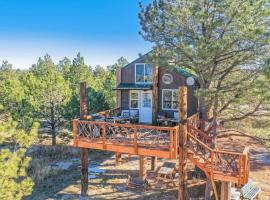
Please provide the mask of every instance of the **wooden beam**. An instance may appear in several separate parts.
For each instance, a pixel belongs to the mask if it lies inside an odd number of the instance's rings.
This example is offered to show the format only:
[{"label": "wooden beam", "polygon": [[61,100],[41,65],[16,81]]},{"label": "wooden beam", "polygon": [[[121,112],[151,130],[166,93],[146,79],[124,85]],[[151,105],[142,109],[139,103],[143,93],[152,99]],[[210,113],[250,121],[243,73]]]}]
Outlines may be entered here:
[{"label": "wooden beam", "polygon": [[223,181],[221,183],[221,198],[219,199],[224,200],[231,200],[231,182],[227,182]]},{"label": "wooden beam", "polygon": [[[86,148],[81,148],[80,156],[81,162],[81,196],[83,197],[87,196],[88,186],[88,167],[89,163],[88,156],[88,149]],[[87,116],[88,112],[87,106],[86,87],[86,82],[81,82],[80,85],[80,118],[83,119]]]},{"label": "wooden beam", "polygon": [[153,70],[153,80],[152,97],[153,101],[152,114],[152,123],[155,124],[156,122],[158,110],[158,66],[159,65],[155,64]]},{"label": "wooden beam", "polygon": [[145,164],[146,158],[147,157],[140,155],[139,158],[139,178],[143,180],[145,180],[146,176],[146,164],[145,166],[146,162]]},{"label": "wooden beam", "polygon": [[181,200],[186,200],[187,198],[186,193],[187,195],[187,173],[186,169],[187,157],[187,143],[186,145],[187,139],[187,91],[187,87],[179,87],[179,186],[178,199]]},{"label": "wooden beam", "polygon": [[157,157],[156,156],[152,156],[151,159],[151,169],[153,172],[156,168],[157,164]]}]

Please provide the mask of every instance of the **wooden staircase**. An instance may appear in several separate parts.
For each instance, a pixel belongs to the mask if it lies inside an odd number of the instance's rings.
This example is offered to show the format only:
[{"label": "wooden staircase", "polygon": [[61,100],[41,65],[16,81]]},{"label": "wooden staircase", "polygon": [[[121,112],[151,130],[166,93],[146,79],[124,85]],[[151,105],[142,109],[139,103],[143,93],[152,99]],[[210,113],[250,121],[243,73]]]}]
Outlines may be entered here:
[{"label": "wooden staircase", "polygon": [[212,180],[228,181],[236,184],[241,185],[245,184],[248,180],[249,170],[248,153],[248,149],[246,149],[241,153],[225,151],[218,150],[210,146],[213,144],[212,137],[205,133],[199,129],[199,118],[198,114],[188,117],[187,124],[187,155],[189,160],[200,169],[205,172],[206,176]]}]

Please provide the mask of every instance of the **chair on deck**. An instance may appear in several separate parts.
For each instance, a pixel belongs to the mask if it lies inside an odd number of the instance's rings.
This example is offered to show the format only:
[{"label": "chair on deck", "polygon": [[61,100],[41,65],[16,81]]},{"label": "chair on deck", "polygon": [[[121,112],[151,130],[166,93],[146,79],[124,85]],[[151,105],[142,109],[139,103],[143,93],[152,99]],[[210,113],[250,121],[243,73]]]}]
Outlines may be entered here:
[{"label": "chair on deck", "polygon": [[164,162],[163,165],[158,167],[154,173],[155,177],[155,180],[154,185],[155,185],[161,182],[162,184],[164,183],[167,187],[170,183],[171,184],[175,187],[176,185],[174,181],[175,176],[177,172],[176,163],[170,162]]}]

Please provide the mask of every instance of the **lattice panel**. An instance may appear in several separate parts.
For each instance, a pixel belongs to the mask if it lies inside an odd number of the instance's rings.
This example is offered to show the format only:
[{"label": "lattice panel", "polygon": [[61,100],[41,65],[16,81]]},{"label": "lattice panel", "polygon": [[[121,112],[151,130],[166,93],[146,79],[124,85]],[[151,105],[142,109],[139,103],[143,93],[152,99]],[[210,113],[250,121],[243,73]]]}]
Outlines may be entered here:
[{"label": "lattice panel", "polygon": [[188,149],[192,151],[198,158],[199,159],[198,161],[205,163],[211,162],[211,150],[206,147],[206,146],[195,139],[189,136],[188,137]]},{"label": "lattice panel", "polygon": [[122,144],[129,143],[133,142],[134,138],[134,129],[133,127],[123,126],[115,125],[111,124],[107,124],[106,127],[106,141],[116,143]]},{"label": "lattice panel", "polygon": [[156,147],[154,148],[163,147],[168,147],[169,149],[170,141],[170,131],[168,130],[162,130],[146,128],[140,128],[136,131],[138,131],[138,145],[141,145],[149,147]]},{"label": "lattice panel", "polygon": [[196,114],[194,115],[193,115],[187,119],[187,123],[188,127],[193,127],[197,129],[199,128],[200,124],[199,116],[200,115]]},{"label": "lattice panel", "polygon": [[82,121],[79,121],[78,124],[78,137],[84,137],[92,140],[102,138],[102,125],[98,124],[86,123]]},{"label": "lattice panel", "polygon": [[236,175],[240,173],[239,168],[239,157],[241,156],[237,155],[224,153],[219,152],[215,152],[215,170],[222,171],[224,173],[230,173],[234,175]]}]

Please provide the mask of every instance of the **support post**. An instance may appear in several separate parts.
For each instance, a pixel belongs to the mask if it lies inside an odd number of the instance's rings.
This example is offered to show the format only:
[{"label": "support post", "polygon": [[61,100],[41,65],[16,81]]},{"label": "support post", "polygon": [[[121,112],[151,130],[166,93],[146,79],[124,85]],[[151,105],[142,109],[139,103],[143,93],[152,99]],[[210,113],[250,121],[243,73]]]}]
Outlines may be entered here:
[{"label": "support post", "polygon": [[[86,197],[87,196],[88,186],[88,161],[88,149],[86,148],[81,148],[80,156],[81,162],[81,195],[82,197]],[[86,90],[86,82],[81,82],[80,85],[80,117],[81,119],[85,119],[88,113],[87,105]]]},{"label": "support post", "polygon": [[155,124],[156,122],[158,110],[158,66],[159,65],[155,64],[153,70],[153,80],[152,97],[153,102],[152,113],[152,123]]},{"label": "support post", "polygon": [[120,165],[119,164],[121,161],[121,156],[122,154],[117,152],[116,154],[115,152],[115,157],[116,165]]},{"label": "support post", "polygon": [[223,181],[221,183],[221,198],[219,199],[224,200],[231,200],[231,182],[227,182]]},{"label": "support post", "polygon": [[152,156],[151,159],[151,169],[153,172],[156,168],[157,164],[157,157],[156,156]]},{"label": "support post", "polygon": [[187,143],[187,87],[179,87],[179,186],[178,199],[181,200],[186,200],[187,198],[187,174],[186,170],[187,156],[186,141]]},{"label": "support post", "polygon": [[146,176],[146,164],[145,166],[146,157],[142,155],[140,155],[139,158],[139,177],[141,180],[145,180]]}]

